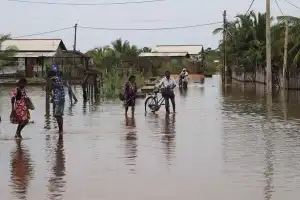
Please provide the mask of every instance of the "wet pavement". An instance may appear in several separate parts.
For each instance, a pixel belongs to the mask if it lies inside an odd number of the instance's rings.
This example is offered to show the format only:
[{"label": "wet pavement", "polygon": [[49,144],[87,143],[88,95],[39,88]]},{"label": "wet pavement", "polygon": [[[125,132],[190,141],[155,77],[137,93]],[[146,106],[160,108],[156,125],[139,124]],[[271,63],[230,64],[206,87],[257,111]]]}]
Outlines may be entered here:
[{"label": "wet pavement", "polygon": [[[176,89],[177,114],[165,115],[163,108],[156,114],[144,114],[143,99],[138,102],[135,118],[125,118],[123,109],[120,103],[106,102],[85,105],[80,101],[74,106],[66,106],[65,115],[65,133],[63,138],[58,138],[53,119],[45,120],[44,115],[45,111],[44,94],[41,88],[29,88],[29,93],[37,109],[31,113],[34,123],[27,126],[23,131],[24,140],[17,144],[13,139],[16,126],[9,123],[10,102],[8,97],[9,89],[2,87],[0,95],[0,113],[2,120],[0,127],[0,199],[22,199],[39,200],[43,199],[86,200],[147,199],[180,200],[184,199],[195,200],[203,199],[216,200],[280,200],[285,199],[290,200],[299,199],[300,189],[300,120],[299,92],[291,92],[286,96],[274,94],[273,102],[267,102],[261,85],[233,84],[222,89],[218,76],[206,79],[204,85],[190,84],[186,93],[180,93]],[[81,97],[80,86],[75,91],[76,97]]]}]

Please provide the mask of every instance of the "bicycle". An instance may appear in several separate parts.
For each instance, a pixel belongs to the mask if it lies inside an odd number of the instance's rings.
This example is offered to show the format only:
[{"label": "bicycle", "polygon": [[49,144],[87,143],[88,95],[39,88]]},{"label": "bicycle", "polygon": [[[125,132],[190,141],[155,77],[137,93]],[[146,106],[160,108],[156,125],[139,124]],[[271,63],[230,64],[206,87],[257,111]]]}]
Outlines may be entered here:
[{"label": "bicycle", "polygon": [[163,105],[165,105],[165,101],[163,97],[158,98],[158,95],[157,94],[161,92],[159,89],[155,89],[157,90],[154,90],[153,94],[152,94],[148,97],[146,98],[145,103],[145,113],[147,113],[147,108],[149,108],[152,113],[154,113],[158,111],[161,107]]}]

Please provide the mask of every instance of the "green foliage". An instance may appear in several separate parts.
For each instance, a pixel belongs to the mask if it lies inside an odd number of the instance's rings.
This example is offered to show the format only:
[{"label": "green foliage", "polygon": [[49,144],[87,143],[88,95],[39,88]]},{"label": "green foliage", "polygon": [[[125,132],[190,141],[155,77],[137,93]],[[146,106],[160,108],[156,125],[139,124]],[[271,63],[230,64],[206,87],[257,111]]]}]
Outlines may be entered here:
[{"label": "green foliage", "polygon": [[[117,98],[120,93],[123,92],[124,88],[123,86],[128,79],[128,77],[123,75],[116,70],[114,69],[104,75],[104,82],[103,87],[101,92],[101,96],[104,98],[110,99]],[[145,79],[143,74],[137,73],[132,74],[136,76],[136,83],[138,88],[142,87],[144,85]]]},{"label": "green foliage", "polygon": [[104,80],[104,84],[102,89],[101,96],[107,98],[117,98],[119,93],[121,92],[123,83],[123,77],[119,76],[117,72],[114,70],[113,70],[106,74],[105,73]]},{"label": "green foliage", "polygon": [[147,47],[141,48],[143,49],[138,49],[136,45],[131,45],[129,41],[125,40],[124,42],[122,39],[117,39],[110,44],[112,45],[108,45],[101,47],[95,48],[87,52],[88,55],[93,57],[95,64],[98,69],[106,69],[107,71],[111,71],[113,67],[119,66],[121,64],[120,61],[124,58],[136,57],[142,52],[151,52],[151,49]]},{"label": "green foliage", "polygon": [[1,67],[9,65],[13,60],[12,57],[15,53],[15,51],[18,49],[14,46],[10,46],[5,48],[3,46],[2,48],[2,43],[5,41],[10,39],[10,35],[0,35],[0,70],[1,68]]},{"label": "green foliage", "polygon": [[[266,47],[265,40],[266,42],[266,15],[263,13],[255,13],[252,11],[246,15],[237,15],[235,21],[227,21],[226,26],[226,40],[220,42],[219,50],[223,53],[223,42],[226,42],[227,60],[229,65],[241,65],[245,67],[265,66],[266,55],[265,51]],[[288,21],[289,31],[289,39],[288,50],[289,48],[288,61],[288,65],[298,65],[300,60],[300,51],[298,50],[300,47],[300,18],[289,16],[279,16],[277,22],[272,25],[271,30],[272,59],[273,63],[279,66],[282,66],[283,60],[283,54],[285,30],[285,21]],[[213,34],[223,33],[223,28],[218,28],[213,31]]]},{"label": "green foliage", "polygon": [[[218,70],[218,65],[219,65],[221,61],[220,52],[217,50],[213,50],[210,48],[209,48],[205,50],[204,57],[205,58],[204,71],[205,74],[215,74]],[[218,63],[215,61],[219,61]]]}]

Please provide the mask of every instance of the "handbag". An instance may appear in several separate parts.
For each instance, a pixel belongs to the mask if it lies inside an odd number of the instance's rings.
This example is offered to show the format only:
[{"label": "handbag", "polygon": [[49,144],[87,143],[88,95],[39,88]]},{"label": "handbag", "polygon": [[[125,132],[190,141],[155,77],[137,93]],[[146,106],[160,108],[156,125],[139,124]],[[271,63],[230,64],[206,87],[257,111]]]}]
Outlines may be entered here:
[{"label": "handbag", "polygon": [[25,97],[25,101],[26,105],[29,110],[34,110],[35,108],[35,107],[32,102],[30,98],[29,97]]},{"label": "handbag", "polygon": [[25,102],[27,109],[32,110],[36,109],[35,108],[34,104],[33,104],[31,99],[27,96],[26,92],[24,91],[25,95],[24,99],[25,97]]}]

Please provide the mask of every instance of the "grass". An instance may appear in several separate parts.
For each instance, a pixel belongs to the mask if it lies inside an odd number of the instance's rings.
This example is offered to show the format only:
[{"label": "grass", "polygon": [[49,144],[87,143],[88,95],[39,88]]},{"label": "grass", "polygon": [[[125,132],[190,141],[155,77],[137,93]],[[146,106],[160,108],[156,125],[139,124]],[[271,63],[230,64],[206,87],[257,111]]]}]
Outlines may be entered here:
[{"label": "grass", "polygon": [[[120,93],[124,90],[124,84],[127,80],[127,77],[121,76],[118,73],[114,72],[110,72],[105,75],[104,76],[104,82],[103,87],[101,91],[101,97],[104,98],[111,99],[118,98]],[[136,73],[132,75],[135,75],[136,77],[136,83],[138,88],[141,88],[144,84],[145,79],[144,75],[139,73]]]}]

